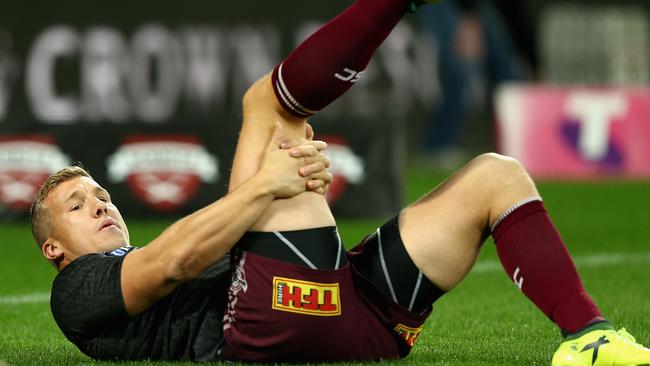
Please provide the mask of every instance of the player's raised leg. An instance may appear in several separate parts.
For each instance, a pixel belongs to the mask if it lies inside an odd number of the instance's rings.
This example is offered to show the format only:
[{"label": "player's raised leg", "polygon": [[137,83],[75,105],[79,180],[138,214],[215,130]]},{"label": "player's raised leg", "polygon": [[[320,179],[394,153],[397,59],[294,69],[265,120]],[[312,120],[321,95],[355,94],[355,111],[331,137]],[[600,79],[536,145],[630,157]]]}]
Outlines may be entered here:
[{"label": "player's raised leg", "polygon": [[[243,103],[243,122],[231,174],[229,189],[234,189],[257,171],[263,147],[270,137],[272,125],[277,121],[282,122],[286,138],[299,138],[305,136],[306,118],[323,108],[347,91],[361,76],[375,51],[407,11],[411,0],[358,0],[318,30],[295,49],[284,61],[277,65],[271,74],[264,77],[253,85],[245,95]],[[266,213],[252,229],[256,231],[291,230],[334,225],[334,221],[323,195],[307,192],[287,200],[275,201]]]},{"label": "player's raised leg", "polygon": [[[546,211],[533,182],[525,170],[516,160],[495,154],[485,154],[475,159],[433,191],[403,211],[399,218],[399,228],[406,250],[418,268],[440,289],[447,291],[456,286],[470,270],[486,237],[491,233],[495,240],[499,257],[506,272],[519,289],[559,327],[567,338],[554,359],[554,365],[589,365],[595,353],[600,360],[593,365],[635,365],[650,361],[650,351],[638,345],[625,333],[615,332],[585,291],[572,260],[560,236]],[[596,345],[600,348],[598,353],[594,349]]]},{"label": "player's raised leg", "polygon": [[303,132],[305,119],[332,102],[348,90],[361,76],[375,51],[406,12],[410,0],[358,0],[340,14],[328,22],[304,41],[283,61],[274,68],[272,76],[268,75],[253,85],[244,98],[244,120],[230,182],[231,189],[237,186],[256,170],[257,162],[253,157],[259,155],[248,152],[260,150],[255,139],[266,140],[274,118],[289,125],[289,131],[299,135]]}]

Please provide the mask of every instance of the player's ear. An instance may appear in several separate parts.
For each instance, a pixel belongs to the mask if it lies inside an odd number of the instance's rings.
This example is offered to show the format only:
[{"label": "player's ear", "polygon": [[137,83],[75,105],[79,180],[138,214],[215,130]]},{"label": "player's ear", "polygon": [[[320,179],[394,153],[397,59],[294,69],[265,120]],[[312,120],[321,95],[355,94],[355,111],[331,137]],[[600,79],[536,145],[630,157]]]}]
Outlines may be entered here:
[{"label": "player's ear", "polygon": [[60,244],[57,240],[50,237],[45,242],[41,247],[42,253],[48,260],[56,262],[63,258],[64,254]]}]

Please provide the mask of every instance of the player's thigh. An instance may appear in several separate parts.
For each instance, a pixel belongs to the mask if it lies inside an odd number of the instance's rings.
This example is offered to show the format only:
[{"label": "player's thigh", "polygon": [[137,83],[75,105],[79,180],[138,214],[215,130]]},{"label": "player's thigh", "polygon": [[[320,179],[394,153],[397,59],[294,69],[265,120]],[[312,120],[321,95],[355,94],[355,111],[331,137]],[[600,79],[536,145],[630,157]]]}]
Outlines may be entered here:
[{"label": "player's thigh", "polygon": [[399,216],[395,216],[383,224],[373,233],[364,238],[361,244],[350,251],[350,258],[356,273],[360,274],[377,289],[394,302],[413,313],[422,314],[426,312],[434,301],[444,293],[439,288],[428,280],[413,262],[404,247],[399,230],[398,220]]},{"label": "player's thigh", "polygon": [[498,158],[486,154],[473,160],[429,193],[402,211],[399,218],[399,229],[406,249],[416,266],[434,283],[443,290],[450,290],[468,273],[475,261],[481,246],[487,235],[489,215],[499,183],[494,177],[499,173],[494,171],[494,160]]}]

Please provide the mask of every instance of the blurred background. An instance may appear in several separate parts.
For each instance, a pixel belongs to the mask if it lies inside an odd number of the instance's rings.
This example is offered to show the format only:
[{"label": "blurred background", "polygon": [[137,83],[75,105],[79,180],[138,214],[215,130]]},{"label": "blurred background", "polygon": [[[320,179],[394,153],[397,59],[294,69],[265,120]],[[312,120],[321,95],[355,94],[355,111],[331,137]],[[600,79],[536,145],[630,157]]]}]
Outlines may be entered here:
[{"label": "blurred background", "polygon": [[[480,152],[496,151],[519,158],[536,178],[557,180],[646,179],[650,178],[650,88],[650,4],[646,1],[561,1],[541,0],[495,1],[447,0],[406,17],[380,49],[356,88],[311,120],[319,138],[329,141],[334,179],[328,198],[339,217],[389,216],[405,203],[406,166],[449,173]],[[23,220],[36,189],[47,175],[73,162],[81,162],[111,193],[127,217],[180,216],[203,206],[224,194],[241,115],[240,99],[247,87],[268,71],[315,28],[347,6],[351,1],[304,2],[289,0],[278,3],[261,2],[193,1],[191,6],[180,2],[142,1],[91,2],[76,0],[56,2],[7,0],[0,18],[0,220]]]}]

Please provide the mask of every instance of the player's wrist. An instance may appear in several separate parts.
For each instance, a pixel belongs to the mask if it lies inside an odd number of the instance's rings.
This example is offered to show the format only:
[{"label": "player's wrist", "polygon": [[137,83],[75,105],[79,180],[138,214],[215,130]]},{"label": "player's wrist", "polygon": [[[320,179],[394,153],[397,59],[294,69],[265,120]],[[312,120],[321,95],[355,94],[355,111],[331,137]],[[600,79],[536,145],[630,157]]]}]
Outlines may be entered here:
[{"label": "player's wrist", "polygon": [[253,198],[266,198],[275,199],[277,195],[277,188],[274,187],[273,177],[269,174],[267,174],[263,171],[259,171],[249,179],[247,183],[249,196]]}]

